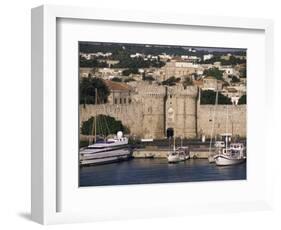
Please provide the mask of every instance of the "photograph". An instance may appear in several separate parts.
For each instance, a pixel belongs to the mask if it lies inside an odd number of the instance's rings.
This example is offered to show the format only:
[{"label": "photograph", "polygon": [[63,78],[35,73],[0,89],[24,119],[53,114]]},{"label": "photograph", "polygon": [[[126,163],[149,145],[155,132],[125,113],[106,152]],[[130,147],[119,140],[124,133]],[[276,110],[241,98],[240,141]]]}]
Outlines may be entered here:
[{"label": "photograph", "polygon": [[115,43],[92,41],[78,41],[79,87],[79,132],[78,136],[79,144],[79,187],[170,183],[236,180],[247,180],[246,150],[247,146],[247,49],[234,47],[211,47],[164,44],[149,44]]}]

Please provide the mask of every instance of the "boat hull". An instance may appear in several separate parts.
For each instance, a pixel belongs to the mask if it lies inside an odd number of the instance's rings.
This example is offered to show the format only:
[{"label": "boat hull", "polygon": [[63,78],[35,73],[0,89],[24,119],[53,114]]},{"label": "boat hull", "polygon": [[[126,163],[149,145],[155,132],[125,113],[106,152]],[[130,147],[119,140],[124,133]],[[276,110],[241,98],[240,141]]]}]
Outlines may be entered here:
[{"label": "boat hull", "polygon": [[215,155],[209,155],[208,158],[209,163],[215,163]]},{"label": "boat hull", "polygon": [[120,161],[129,160],[131,157],[131,151],[128,149],[119,149],[117,150],[111,150],[99,153],[88,154],[84,155],[80,155],[80,165],[91,165],[104,164],[116,162]]},{"label": "boat hull", "polygon": [[221,156],[216,156],[214,159],[217,166],[224,166],[233,165],[240,164],[246,161],[246,159],[244,158],[231,158],[226,156],[220,155]]},{"label": "boat hull", "polygon": [[181,161],[178,155],[174,155],[176,156],[168,156],[168,157],[167,160],[168,158],[168,163],[177,163]]}]

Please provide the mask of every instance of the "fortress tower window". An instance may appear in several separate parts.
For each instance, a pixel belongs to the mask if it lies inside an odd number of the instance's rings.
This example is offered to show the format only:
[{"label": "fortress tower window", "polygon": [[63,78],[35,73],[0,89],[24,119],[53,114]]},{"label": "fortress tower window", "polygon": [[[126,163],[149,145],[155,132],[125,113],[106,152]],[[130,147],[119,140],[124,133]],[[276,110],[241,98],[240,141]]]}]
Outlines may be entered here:
[{"label": "fortress tower window", "polygon": [[131,99],[129,97],[129,105],[131,103]]},{"label": "fortress tower window", "polygon": [[117,104],[118,102],[117,98],[115,98],[114,103]]},{"label": "fortress tower window", "polygon": [[122,98],[120,98],[120,104],[122,104]]},{"label": "fortress tower window", "polygon": [[126,98],[124,98],[124,104],[126,104]]}]

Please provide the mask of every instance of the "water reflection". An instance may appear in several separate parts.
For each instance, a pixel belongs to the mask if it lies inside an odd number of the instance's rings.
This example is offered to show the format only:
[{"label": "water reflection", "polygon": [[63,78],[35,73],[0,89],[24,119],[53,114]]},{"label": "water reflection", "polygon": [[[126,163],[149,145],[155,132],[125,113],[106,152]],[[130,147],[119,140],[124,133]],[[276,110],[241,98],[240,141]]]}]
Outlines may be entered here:
[{"label": "water reflection", "polygon": [[214,164],[209,164],[208,160],[204,159],[193,159],[175,164],[168,164],[166,159],[133,159],[133,160],[110,164],[84,167],[80,168],[80,186],[89,186],[112,185],[140,184],[155,183],[187,182],[196,181],[234,180],[246,179],[246,163],[238,165],[219,167]]}]

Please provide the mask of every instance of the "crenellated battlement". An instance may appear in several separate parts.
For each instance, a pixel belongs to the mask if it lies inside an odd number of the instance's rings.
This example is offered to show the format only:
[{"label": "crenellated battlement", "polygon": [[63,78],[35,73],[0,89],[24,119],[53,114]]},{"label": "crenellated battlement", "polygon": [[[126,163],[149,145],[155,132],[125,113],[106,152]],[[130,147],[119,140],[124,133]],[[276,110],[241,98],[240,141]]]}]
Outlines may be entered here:
[{"label": "crenellated battlement", "polygon": [[[211,132],[213,115],[215,107],[214,105],[200,105],[197,101],[197,96],[198,90],[196,86],[190,86],[184,87],[181,85],[170,87],[160,85],[145,83],[147,84],[138,84],[132,97],[132,103],[122,104],[80,105],[80,125],[87,120],[96,114],[102,114],[114,117],[119,120],[130,129],[131,134],[143,138],[165,138],[167,128],[173,128],[175,131],[175,135],[188,138],[194,138],[203,135],[209,137]],[[214,134],[215,135],[225,132],[226,110],[228,110],[228,119],[232,124],[229,126],[235,135],[246,136],[246,105],[229,106],[221,105],[217,105],[217,116]]]}]

